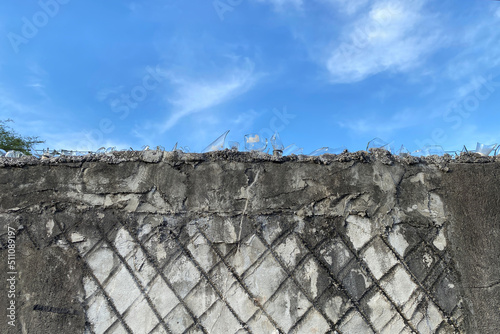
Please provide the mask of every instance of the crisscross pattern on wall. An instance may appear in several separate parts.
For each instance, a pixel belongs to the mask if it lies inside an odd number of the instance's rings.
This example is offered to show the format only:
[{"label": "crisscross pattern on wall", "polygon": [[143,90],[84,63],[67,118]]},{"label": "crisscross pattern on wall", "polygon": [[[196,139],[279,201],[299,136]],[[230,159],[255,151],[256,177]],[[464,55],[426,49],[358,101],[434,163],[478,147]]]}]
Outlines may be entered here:
[{"label": "crisscross pattern on wall", "polygon": [[87,333],[378,333],[458,333],[461,319],[461,305],[455,287],[455,271],[446,254],[432,243],[429,233],[407,230],[406,248],[402,253],[396,242],[397,229],[381,235],[373,235],[354,241],[345,233],[335,229],[311,239],[291,217],[271,218],[263,215],[245,220],[245,231],[240,235],[238,219],[222,218],[222,227],[207,217],[179,223],[175,217],[163,217],[164,222],[155,226],[147,224],[132,229],[132,224],[122,223],[118,230],[107,231],[96,222],[99,238],[87,237],[85,242],[71,244],[79,253],[88,273],[85,279],[85,302],[87,313]]}]

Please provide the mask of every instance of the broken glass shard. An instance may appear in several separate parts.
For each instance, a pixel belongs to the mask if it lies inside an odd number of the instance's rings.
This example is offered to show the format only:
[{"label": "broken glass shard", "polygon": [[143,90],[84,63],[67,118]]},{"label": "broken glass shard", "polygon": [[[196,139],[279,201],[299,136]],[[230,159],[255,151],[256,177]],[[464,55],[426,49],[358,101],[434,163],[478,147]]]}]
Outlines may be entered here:
[{"label": "broken glass shard", "polygon": [[468,150],[466,146],[464,145],[460,153],[461,154],[467,154],[472,153],[475,151],[473,150]]},{"label": "broken glass shard", "polygon": [[418,149],[414,151],[410,154],[413,156],[419,157],[424,156],[424,150],[422,149]]},{"label": "broken glass shard", "polygon": [[389,144],[383,140],[377,137],[368,142],[367,146],[366,151],[369,151],[370,148],[378,148],[385,149],[390,151]]},{"label": "broken glass shard", "polygon": [[290,155],[294,150],[298,149],[298,146],[296,144],[293,144],[289,145],[284,149],[283,154],[284,155]]},{"label": "broken glass shard", "polygon": [[293,154],[298,155],[303,154],[303,148],[299,148],[296,144],[291,144],[284,149],[283,154],[284,155],[289,155]]},{"label": "broken glass shard", "polygon": [[266,149],[267,145],[267,137],[264,141],[258,134],[248,134],[244,136],[245,144],[245,149],[248,151],[263,151]]},{"label": "broken glass shard", "polygon": [[427,156],[436,155],[440,156],[444,155],[445,152],[441,145],[428,145],[423,147],[423,155]]},{"label": "broken glass shard", "polygon": [[396,154],[402,157],[407,156],[411,155],[410,154],[410,153],[406,148],[404,145],[401,145],[400,149],[396,151]]},{"label": "broken glass shard", "polygon": [[343,151],[347,149],[343,146],[341,147],[336,148],[324,147],[320,148],[314,151],[309,154],[311,156],[319,156],[325,154],[339,154],[343,152]]},{"label": "broken glass shard", "polygon": [[104,154],[106,152],[106,148],[104,147],[99,148],[95,153],[98,154]]},{"label": "broken glass shard", "polygon": [[180,152],[189,153],[190,151],[189,147],[187,146],[182,147],[178,145],[178,143],[177,141],[172,150],[172,152]]},{"label": "broken glass shard", "polygon": [[12,151],[8,151],[5,155],[5,157],[14,158],[19,158],[25,155],[23,153],[19,151],[11,150]]},{"label": "broken glass shard", "polygon": [[282,142],[278,133],[279,132],[275,132],[271,138],[271,142],[273,149],[273,155],[276,156],[281,157],[283,154],[284,146]]},{"label": "broken glass shard", "polygon": [[235,150],[238,151],[239,149],[239,142],[235,141],[229,141],[228,145],[231,150]]},{"label": "broken glass shard", "polygon": [[222,150],[224,149],[225,139],[230,130],[228,130],[225,132],[214,141],[205,148],[202,152],[204,153],[214,151]]},{"label": "broken glass shard", "polygon": [[0,156],[5,156],[6,152],[5,150],[1,149],[0,150]]},{"label": "broken glass shard", "polygon": [[42,154],[42,158],[50,158],[51,156],[51,154],[49,148],[45,149],[44,149]]},{"label": "broken glass shard", "polygon": [[337,155],[348,151],[346,147],[344,146],[340,146],[342,147],[334,148],[330,148],[330,151],[326,153],[333,154],[337,154]]},{"label": "broken glass shard", "polygon": [[312,156],[319,156],[323,154],[328,153],[329,149],[329,147],[324,147],[317,149],[310,153],[309,155]]},{"label": "broken glass shard", "polygon": [[275,150],[282,151],[284,150],[284,146],[280,137],[278,133],[279,132],[275,132],[273,136],[271,138],[271,143],[274,151]]},{"label": "broken glass shard", "polygon": [[497,144],[488,145],[477,142],[476,151],[476,153],[478,153],[483,156],[487,156],[495,149],[496,145]]},{"label": "broken glass shard", "polygon": [[142,146],[141,150],[143,151],[150,150],[150,146],[149,145],[145,145],[143,146]]}]

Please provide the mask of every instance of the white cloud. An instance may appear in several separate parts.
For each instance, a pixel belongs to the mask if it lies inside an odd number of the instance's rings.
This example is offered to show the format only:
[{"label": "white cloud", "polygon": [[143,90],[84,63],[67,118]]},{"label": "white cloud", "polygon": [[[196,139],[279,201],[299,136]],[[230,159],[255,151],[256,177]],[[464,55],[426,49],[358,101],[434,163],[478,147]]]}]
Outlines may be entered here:
[{"label": "white cloud", "polygon": [[409,2],[401,0],[381,0],[376,2],[367,13],[361,14],[359,19],[345,29],[342,37],[343,41],[332,50],[326,62],[332,81],[344,83],[361,81],[370,76],[385,71],[406,71],[416,66],[433,50],[438,47],[437,42],[439,38],[439,34],[428,18],[425,18],[422,12],[426,0],[418,0]]},{"label": "white cloud", "polygon": [[254,72],[254,64],[247,58],[242,66],[234,68],[227,73],[220,75],[218,79],[212,80],[203,80],[187,78],[171,73],[166,75],[177,88],[177,92],[174,97],[167,99],[173,105],[174,110],[166,122],[162,125],[161,130],[163,132],[175,126],[179,120],[194,113],[198,113],[226,102],[248,91],[254,84],[258,77]]}]

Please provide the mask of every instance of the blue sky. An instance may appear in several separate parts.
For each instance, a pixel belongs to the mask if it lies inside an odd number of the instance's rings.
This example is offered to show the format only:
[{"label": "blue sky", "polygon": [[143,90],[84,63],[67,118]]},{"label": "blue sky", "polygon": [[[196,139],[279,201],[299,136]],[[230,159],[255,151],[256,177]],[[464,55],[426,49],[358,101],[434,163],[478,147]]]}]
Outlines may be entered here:
[{"label": "blue sky", "polygon": [[243,142],[244,134],[256,132],[267,138],[278,130],[285,145],[295,143],[308,153],[320,147],[346,147],[352,151],[364,149],[369,140],[377,136],[397,147],[404,144],[411,152],[427,144],[441,145],[447,150],[459,150],[464,144],[473,149],[477,141],[489,144],[500,142],[500,2],[485,0],[460,1],[402,0],[200,0],[184,1],[170,0],[120,1],[42,0],[38,2],[3,1],[0,12],[0,114],[0,119],[14,119],[13,126],[19,133],[38,136],[47,141],[42,147],[88,150],[111,146],[122,148],[163,145],[169,151],[176,142],[198,153],[226,130],[230,130],[227,140]]}]

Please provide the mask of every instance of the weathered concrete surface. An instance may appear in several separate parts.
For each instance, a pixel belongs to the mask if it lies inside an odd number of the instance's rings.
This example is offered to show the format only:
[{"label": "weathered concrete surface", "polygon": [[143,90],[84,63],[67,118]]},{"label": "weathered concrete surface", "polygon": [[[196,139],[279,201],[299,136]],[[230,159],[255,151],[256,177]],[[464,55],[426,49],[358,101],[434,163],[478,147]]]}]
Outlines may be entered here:
[{"label": "weathered concrete surface", "polygon": [[450,248],[452,256],[456,263],[464,287],[465,295],[464,300],[468,302],[469,309],[472,313],[467,319],[469,323],[469,328],[474,328],[477,333],[491,333],[500,332],[500,187],[500,165],[495,163],[475,165],[464,165],[460,164],[453,166],[453,171],[443,177],[443,190],[446,190],[446,205],[452,216],[452,223],[449,230]]},{"label": "weathered concrete surface", "polygon": [[[500,247],[498,161],[473,156],[396,159],[383,151],[353,153],[336,156],[280,158],[227,151],[204,155],[148,151],[144,152],[119,152],[108,156],[64,157],[41,161],[32,158],[14,159],[0,158],[1,279],[9,278],[9,230],[15,235],[15,298],[8,297],[9,284],[2,291],[0,333],[401,333],[499,333],[500,323]],[[8,325],[7,306],[15,300],[15,327]]]}]

